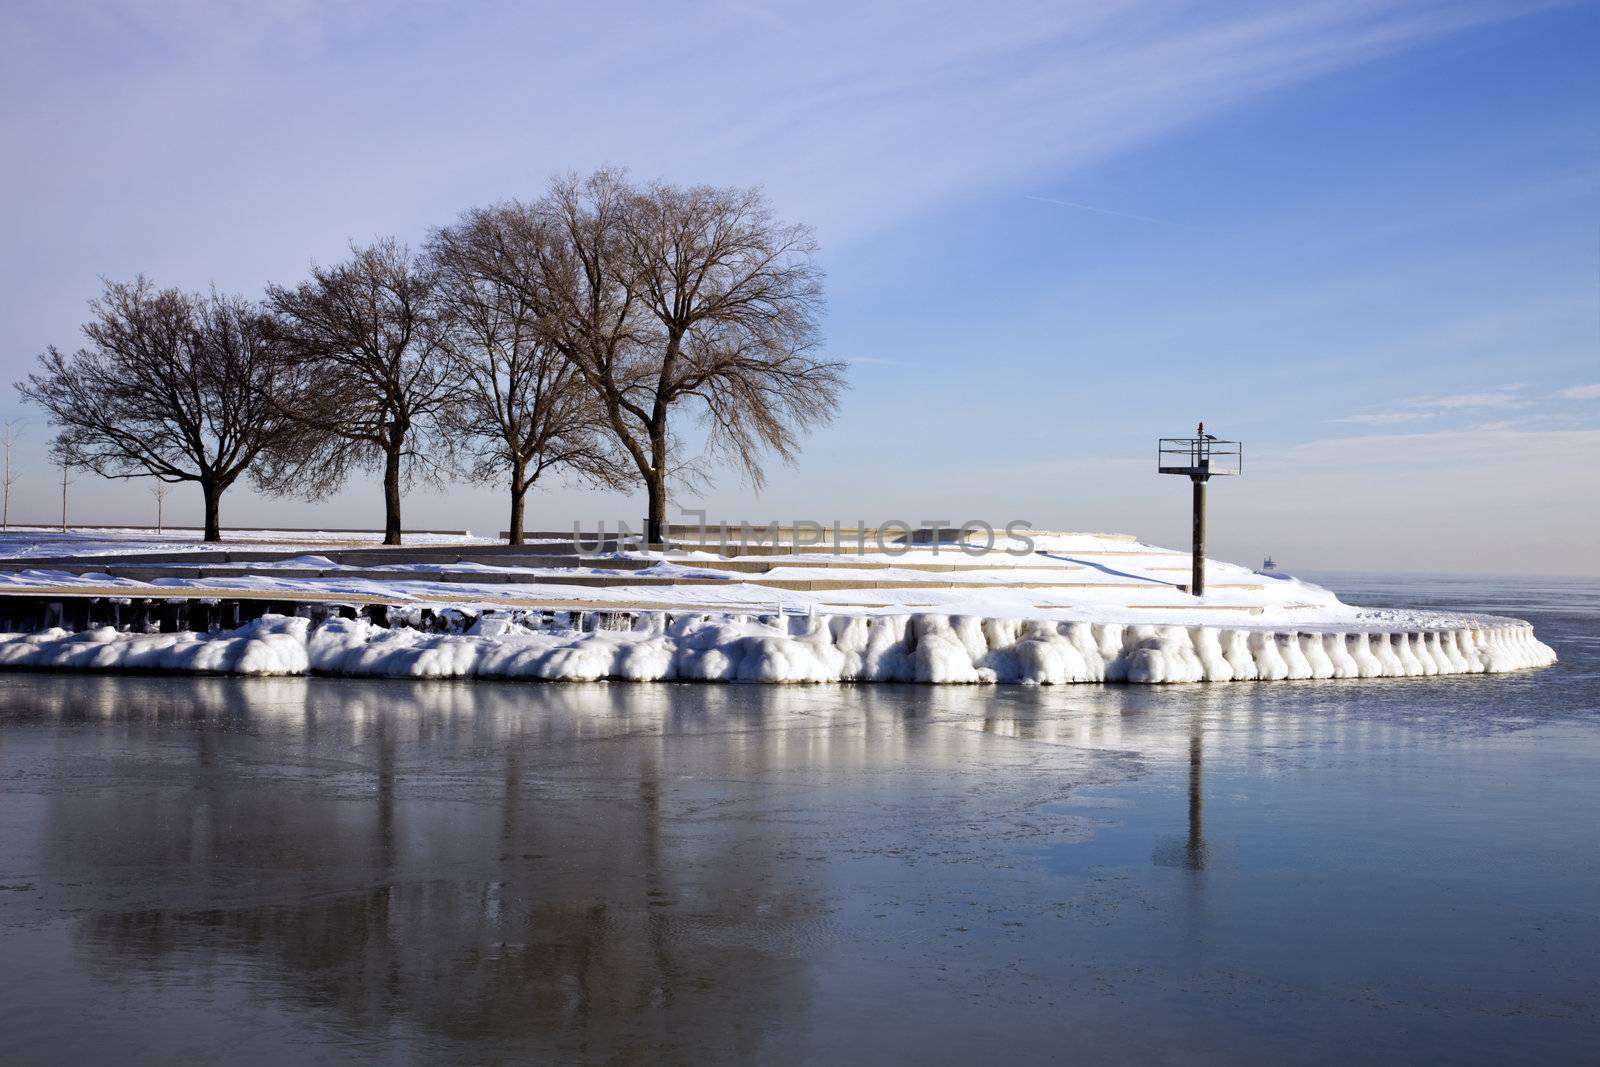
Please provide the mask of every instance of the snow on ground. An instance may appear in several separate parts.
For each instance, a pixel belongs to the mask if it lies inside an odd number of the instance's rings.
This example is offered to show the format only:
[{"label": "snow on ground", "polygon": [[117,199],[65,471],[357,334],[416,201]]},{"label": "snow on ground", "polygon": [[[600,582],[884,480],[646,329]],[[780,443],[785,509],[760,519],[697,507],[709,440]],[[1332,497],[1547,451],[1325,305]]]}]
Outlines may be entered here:
[{"label": "snow on ground", "polygon": [[[478,598],[487,604],[503,599],[649,600],[686,604],[739,604],[765,608],[779,601],[804,607],[903,610],[916,607],[979,608],[989,603],[1028,615],[1037,610],[1115,610],[1123,606],[1191,608],[1196,602],[1177,588],[1188,576],[1187,555],[1131,541],[1057,535],[1037,538],[1042,550],[1014,556],[1004,548],[1021,546],[1013,541],[979,555],[953,545],[911,548],[895,553],[816,552],[742,556],[731,563],[765,566],[764,574],[720,567],[730,562],[706,551],[587,553],[583,561],[537,565],[431,561],[341,564],[314,551],[245,565],[250,574],[187,576],[188,570],[218,570],[215,561],[172,559],[156,564],[167,576],[133,580],[120,572],[151,569],[138,563],[107,562],[105,570],[76,574],[52,568],[0,572],[0,585],[18,589],[65,586],[273,592],[300,596],[335,595],[390,596],[397,600]],[[1275,608],[1341,607],[1328,591],[1302,582],[1269,580],[1235,565],[1212,561],[1208,566],[1209,610],[1239,609],[1240,614]],[[69,553],[67,543],[44,538],[38,546],[16,537],[9,547],[12,560],[103,554],[105,544],[90,541]],[[636,586],[582,586],[543,581],[554,578],[636,580]],[[117,542],[120,556],[133,544],[148,553],[171,549],[169,544],[132,538]],[[826,583],[827,589],[784,589],[771,583]],[[224,548],[273,547],[269,542],[243,539]],[[480,539],[436,540],[414,544],[490,544]],[[181,547],[197,554],[206,546],[190,538]],[[687,580],[701,584],[664,586],[660,583]],[[635,569],[616,566],[626,562],[646,565]]]},{"label": "snow on ground", "polygon": [[[143,581],[112,573],[35,569],[0,572],[0,590],[137,596],[229,594],[457,607],[477,618],[470,633],[437,634],[337,618],[313,629],[308,620],[270,616],[239,630],[213,634],[128,634],[109,630],[0,635],[0,666],[170,669],[248,673],[332,673],[438,677],[666,680],[1008,682],[1167,682],[1381,677],[1505,671],[1553,663],[1555,655],[1519,620],[1351,606],[1314,584],[1219,562],[1207,564],[1208,596],[1193,599],[1177,586],[1188,579],[1188,555],[1126,539],[1086,535],[1039,535],[1032,552],[963,553],[955,545],[920,547],[898,554],[838,552],[740,556],[766,573],[719,569],[727,563],[711,552],[593,554],[568,566],[497,566],[482,562],[400,562],[386,567],[341,565],[314,550],[255,565],[246,574],[186,576],[207,563],[162,563],[166,576]],[[620,631],[576,623],[580,612],[562,612],[557,623],[529,607],[595,609],[611,605],[631,628]],[[64,555],[62,540],[13,537],[13,560]],[[121,554],[132,544],[172,545],[134,533],[114,539]],[[107,541],[91,536],[75,554],[94,555]],[[761,581],[819,583],[821,588],[776,588]],[[289,550],[318,544],[296,539]]]},{"label": "snow on ground", "polygon": [[[1175,622],[1179,616],[1243,622],[1256,616],[1315,617],[1354,621],[1361,610],[1340,604],[1330,592],[1305,582],[1277,582],[1240,592],[1219,583],[1200,606],[1166,579],[1028,568],[1027,575],[1016,571],[912,572],[889,569],[834,571],[797,566],[780,568],[758,577],[789,582],[852,583],[845,587],[810,589],[776,587],[747,580],[744,574],[665,564],[634,572],[580,566],[564,568],[496,568],[479,565],[408,565],[394,568],[315,566],[307,577],[285,562],[250,566],[251,575],[134,579],[107,572],[74,573],[45,569],[0,573],[0,588],[18,592],[46,589],[114,590],[129,595],[169,592],[255,592],[311,599],[350,596],[408,602],[492,605],[507,602],[640,602],[750,610],[855,611],[871,614],[917,610],[1062,619],[1128,620],[1130,611],[1156,611]],[[617,585],[574,585],[547,580],[589,577],[624,582]],[[494,582],[473,581],[473,573],[499,571]],[[1065,589],[1039,585],[1052,579],[1073,583]],[[457,577],[449,581],[430,579],[446,569]],[[654,584],[675,579],[691,579],[701,584]]]}]

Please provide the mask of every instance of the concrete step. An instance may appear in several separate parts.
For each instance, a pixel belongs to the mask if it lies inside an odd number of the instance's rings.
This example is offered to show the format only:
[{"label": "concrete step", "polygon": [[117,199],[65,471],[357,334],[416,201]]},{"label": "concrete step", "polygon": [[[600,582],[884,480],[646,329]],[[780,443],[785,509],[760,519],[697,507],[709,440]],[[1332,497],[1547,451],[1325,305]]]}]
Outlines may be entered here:
[{"label": "concrete step", "polygon": [[[250,534],[365,534],[381,538],[385,531],[368,528],[303,527],[246,527],[223,529],[222,534],[225,539],[238,539]],[[156,534],[155,527],[146,525],[71,523],[64,532],[85,530],[98,531],[117,531],[136,534],[147,533]],[[470,530],[404,529],[401,536],[449,536],[468,537],[472,535]],[[60,522],[29,524],[11,522],[6,529],[11,532],[27,531],[63,532]],[[161,527],[163,532],[203,532],[205,527],[165,524]]]},{"label": "concrete step", "polygon": [[[344,562],[346,569],[311,567],[264,567],[259,564],[293,559],[306,553],[186,553],[154,560],[144,556],[79,558],[52,564],[38,560],[20,562],[11,569],[56,569],[75,574],[105,573],[136,581],[234,579],[254,576],[292,580],[367,580],[383,582],[574,585],[595,587],[724,584],[740,581],[772,588],[797,590],[1034,588],[1041,589],[1147,589],[1171,586],[1158,579],[1100,582],[1038,577],[1036,571],[1086,570],[1082,564],[1054,561],[1048,566],[1019,567],[1006,564],[983,564],[964,558],[941,562],[906,561],[884,558],[856,561],[747,558],[670,561],[727,577],[646,576],[635,573],[660,561],[655,559],[587,559],[570,553],[528,552],[528,546],[491,546],[494,551],[448,549],[424,555],[413,550],[382,549],[330,554],[329,558]],[[993,575],[993,580],[927,580],[836,576],[816,572],[878,570],[908,574],[982,572]],[[397,560],[435,563],[445,569],[428,571],[404,571],[382,567]],[[512,568],[586,568],[617,573],[579,573],[529,574]],[[1266,585],[1253,583],[1213,583],[1213,589],[1262,590]],[[454,570],[451,563],[479,562],[489,569]],[[777,578],[768,576],[778,568],[795,568],[803,573]]]},{"label": "concrete step", "polygon": [[[796,560],[718,557],[713,559],[667,556],[663,561],[686,567],[740,573],[765,573],[778,568],[795,568],[837,570],[890,570],[910,572],[1005,571],[1086,570],[1082,564],[1058,563],[1020,567],[1013,564],[988,564],[976,562],[907,562],[890,558],[878,560]],[[584,558],[580,565],[584,567],[624,570],[642,570],[658,564],[663,559],[605,558]]]},{"label": "concrete step", "polygon": [[[57,624],[78,630],[93,625],[165,621],[166,605],[189,605],[190,612],[203,609],[202,616],[186,615],[178,625],[161,625],[161,629],[230,628],[264,613],[305,614],[308,607],[323,609],[325,614],[348,614],[351,607],[380,609],[404,606],[526,608],[556,611],[664,611],[675,615],[763,613],[782,607],[781,601],[763,597],[695,603],[672,602],[640,597],[598,600],[584,598],[578,590],[570,597],[545,593],[537,597],[515,596],[454,595],[442,591],[423,598],[409,599],[358,593],[287,592],[264,590],[163,590],[144,592],[117,587],[71,586],[0,592],[0,629],[26,633]],[[1162,611],[1229,612],[1260,616],[1262,606],[1238,604],[1173,605],[1125,604],[1123,609],[1148,614],[1159,624]],[[890,608],[889,603],[864,601],[850,604],[849,611]],[[906,612],[937,607],[930,603],[900,603],[892,607]],[[1063,608],[1058,604],[1034,604],[1034,610],[1053,611]],[[99,617],[92,617],[91,602],[100,602]],[[1302,604],[1288,607],[1310,609],[1316,605]],[[121,619],[102,617],[109,611]],[[842,609],[821,609],[823,614]]]},{"label": "concrete step", "polygon": [[343,565],[386,565],[396,562],[449,563],[470,562],[504,566],[521,565],[541,566],[566,565],[580,557],[570,543],[546,545],[422,546],[365,547],[358,549],[320,550],[308,546],[289,550],[202,550],[147,553],[127,553],[0,559],[0,571],[15,572],[26,570],[103,570],[116,565],[137,565],[190,564],[210,567],[282,561],[315,555]]}]

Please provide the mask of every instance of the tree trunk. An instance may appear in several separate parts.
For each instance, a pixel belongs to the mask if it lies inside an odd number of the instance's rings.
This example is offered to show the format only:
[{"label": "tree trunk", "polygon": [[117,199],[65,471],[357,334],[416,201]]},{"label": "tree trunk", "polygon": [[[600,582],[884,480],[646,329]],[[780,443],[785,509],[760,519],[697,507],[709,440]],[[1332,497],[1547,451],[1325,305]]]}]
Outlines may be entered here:
[{"label": "tree trunk", "polygon": [[384,545],[398,545],[402,543],[401,530],[401,490],[400,486],[401,460],[400,448],[391,448],[386,452],[384,472],[385,516]]},{"label": "tree trunk", "polygon": [[511,476],[511,497],[510,520],[508,528],[508,544],[519,545],[524,543],[524,521],[525,498],[527,487],[525,480],[525,464],[519,460],[513,462]]},{"label": "tree trunk", "polygon": [[648,511],[645,523],[646,544],[653,546],[665,545],[666,541],[666,494],[664,478],[657,469],[646,482]]},{"label": "tree trunk", "polygon": [[645,536],[647,545],[656,546],[666,544],[666,511],[667,497],[665,480],[666,460],[666,444],[664,418],[658,428],[651,430],[651,470],[645,473],[648,512],[645,523]]},{"label": "tree trunk", "polygon": [[220,498],[222,494],[222,487],[214,480],[206,479],[201,482],[204,499],[204,541],[209,542],[221,542],[220,523]]}]

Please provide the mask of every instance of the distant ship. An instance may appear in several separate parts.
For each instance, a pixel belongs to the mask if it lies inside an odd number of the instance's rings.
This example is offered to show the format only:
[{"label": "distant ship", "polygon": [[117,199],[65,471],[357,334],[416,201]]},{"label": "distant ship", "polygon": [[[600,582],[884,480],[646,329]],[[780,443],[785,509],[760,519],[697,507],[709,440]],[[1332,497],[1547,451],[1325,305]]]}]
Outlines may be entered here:
[{"label": "distant ship", "polygon": [[1276,562],[1271,556],[1267,556],[1259,569],[1253,572],[1257,575],[1270,578],[1285,580],[1293,580],[1293,576],[1286,572],[1280,571]]}]

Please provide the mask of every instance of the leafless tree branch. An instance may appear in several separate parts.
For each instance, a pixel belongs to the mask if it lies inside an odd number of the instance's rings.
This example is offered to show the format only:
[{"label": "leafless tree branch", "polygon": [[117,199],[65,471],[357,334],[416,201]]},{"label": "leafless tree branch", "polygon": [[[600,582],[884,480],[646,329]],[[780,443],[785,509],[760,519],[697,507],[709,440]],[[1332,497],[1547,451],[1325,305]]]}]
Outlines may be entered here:
[{"label": "leafless tree branch", "polygon": [[102,296],[90,302],[90,319],[82,328],[89,345],[69,355],[53,347],[40,356],[38,370],[16,386],[24,398],[43,407],[59,431],[54,448],[64,461],[108,478],[153,477],[167,483],[198,482],[205,498],[205,538],[220,540],[220,495],[286,438],[287,423],[272,401],[279,386],[280,354],[262,313],[242,297],[158,290],[142,276],[130,284],[105,281]]}]

